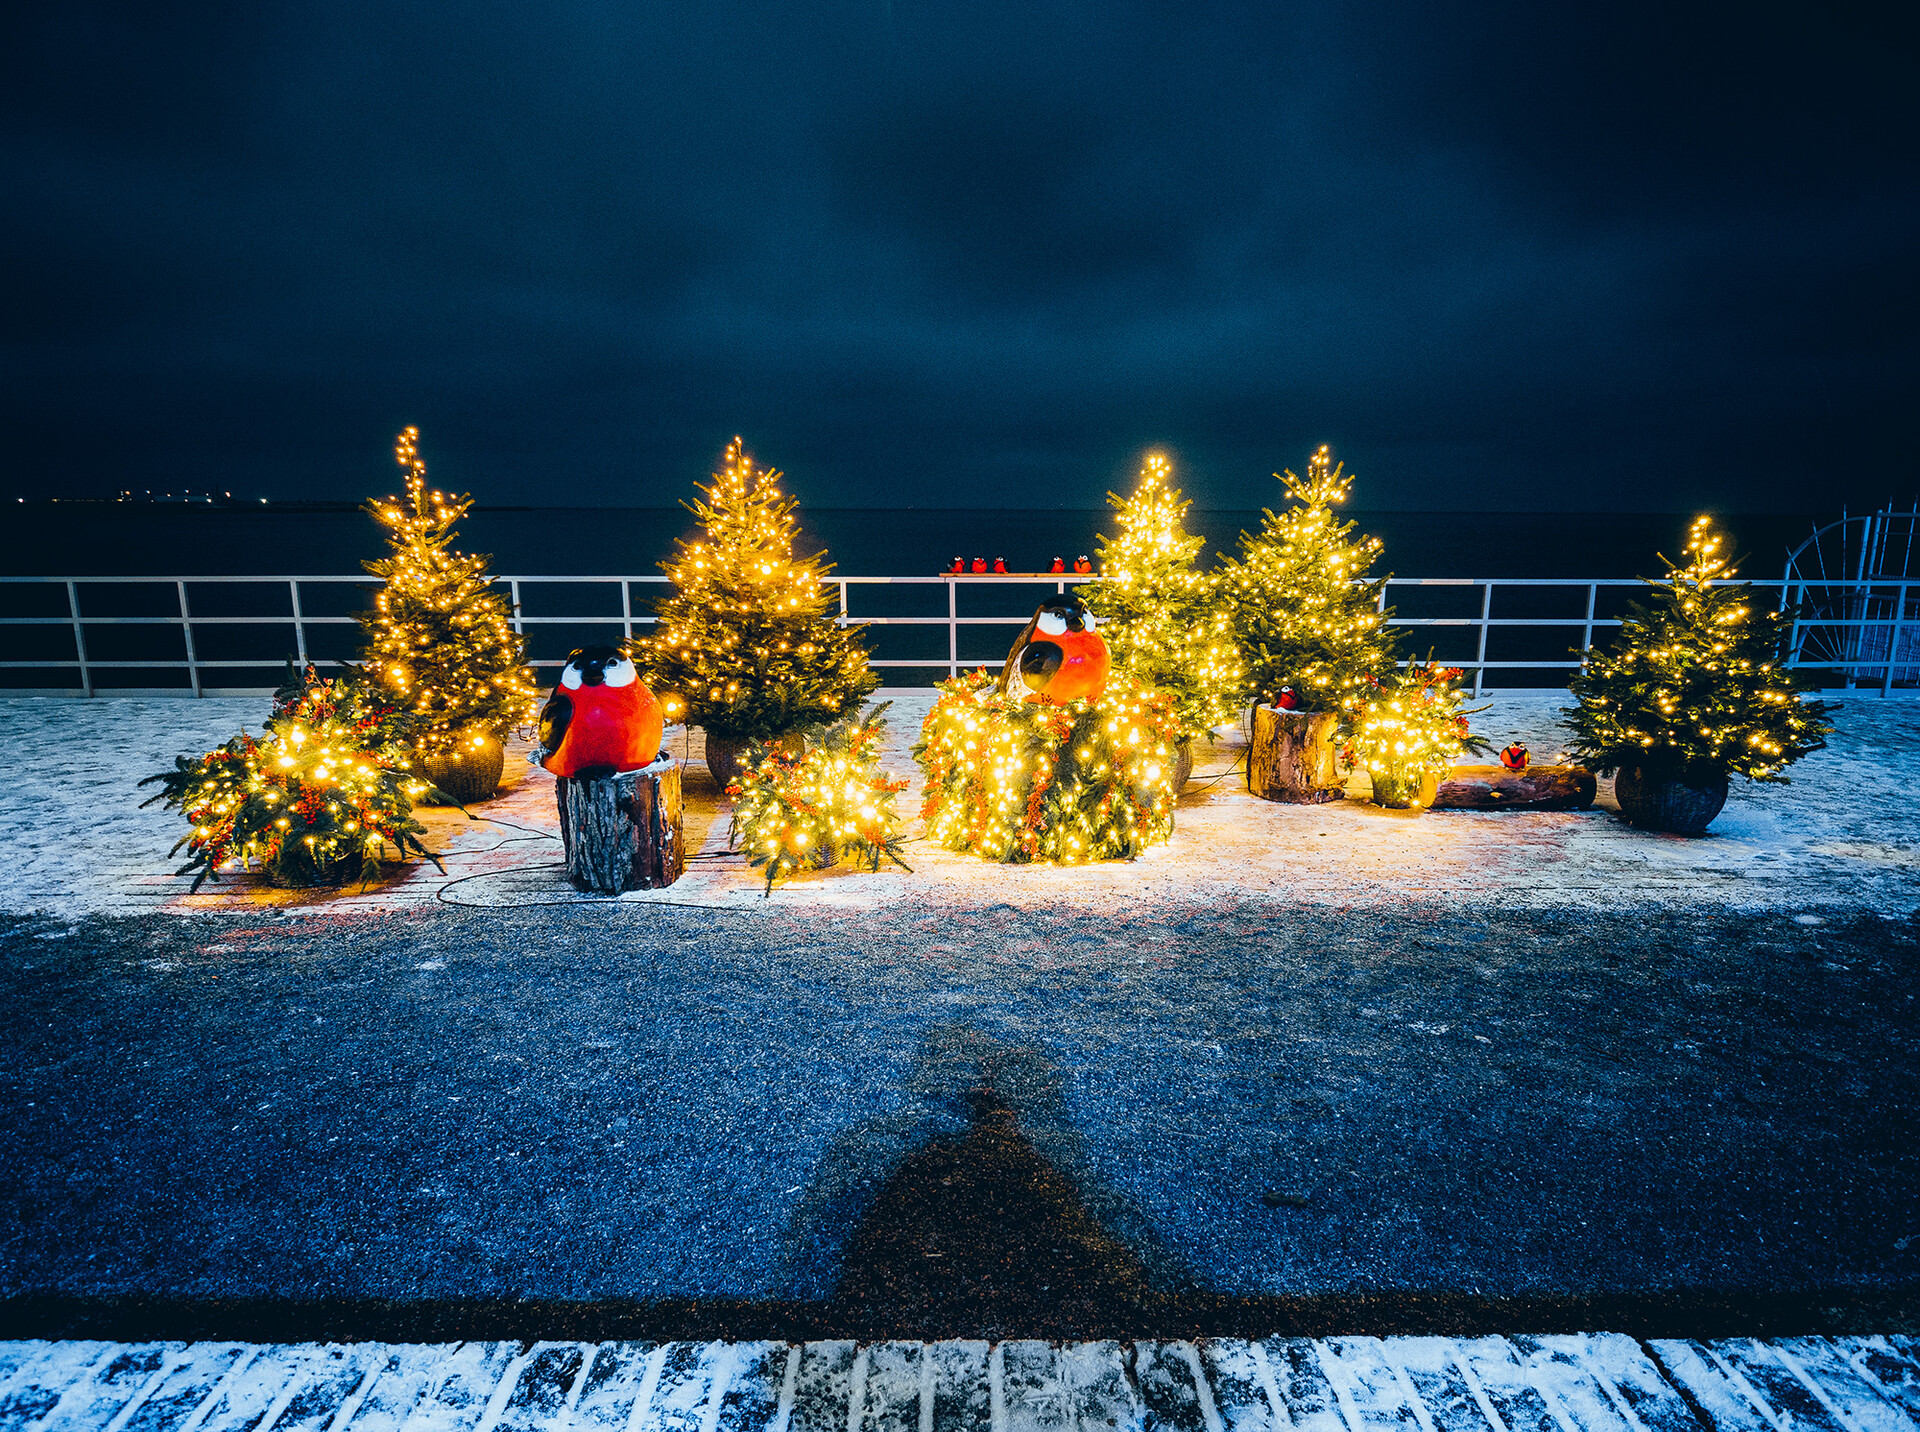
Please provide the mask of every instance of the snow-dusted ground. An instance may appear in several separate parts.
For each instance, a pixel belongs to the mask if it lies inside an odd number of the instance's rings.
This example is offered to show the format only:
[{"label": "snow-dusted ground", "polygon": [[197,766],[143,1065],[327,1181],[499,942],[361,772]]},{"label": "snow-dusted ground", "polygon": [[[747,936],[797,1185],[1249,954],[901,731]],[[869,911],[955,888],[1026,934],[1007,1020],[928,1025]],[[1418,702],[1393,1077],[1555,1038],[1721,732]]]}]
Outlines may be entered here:
[{"label": "snow-dusted ground", "polygon": [[[1275,805],[1249,797],[1234,766],[1244,748],[1233,739],[1201,751],[1195,778],[1179,806],[1173,840],[1136,861],[1075,868],[988,865],[914,841],[907,849],[915,872],[838,870],[797,878],[762,903],[760,879],[726,850],[726,808],[700,761],[700,733],[671,732],[671,749],[687,758],[688,874],[670,890],[622,896],[623,903],[674,902],[769,908],[875,909],[911,900],[964,909],[992,906],[1152,910],[1265,900],[1346,907],[1431,899],[1485,906],[1621,908],[1640,904],[1910,912],[1920,903],[1920,703],[1861,699],[1842,704],[1831,746],[1797,766],[1790,787],[1738,783],[1707,838],[1643,834],[1618,820],[1605,782],[1597,809],[1570,813],[1387,812],[1358,799],[1310,808]],[[15,775],[0,791],[0,909],[74,919],[90,913],[255,910],[270,903],[345,911],[452,902],[492,905],[578,901],[554,867],[559,851],[549,778],[510,750],[507,789],[468,818],[456,810],[423,810],[430,845],[447,853],[447,875],[422,862],[394,867],[375,885],[332,893],[270,891],[255,877],[230,877],[190,897],[167,852],[185,828],[177,813],[141,808],[137,780],[261,723],[265,700],[0,699],[0,757]],[[1544,761],[1565,741],[1556,723],[1564,692],[1497,697],[1475,726],[1501,745],[1517,735]],[[908,753],[932,693],[897,691],[885,767],[916,782],[901,798],[903,811],[918,812],[918,773]]]}]

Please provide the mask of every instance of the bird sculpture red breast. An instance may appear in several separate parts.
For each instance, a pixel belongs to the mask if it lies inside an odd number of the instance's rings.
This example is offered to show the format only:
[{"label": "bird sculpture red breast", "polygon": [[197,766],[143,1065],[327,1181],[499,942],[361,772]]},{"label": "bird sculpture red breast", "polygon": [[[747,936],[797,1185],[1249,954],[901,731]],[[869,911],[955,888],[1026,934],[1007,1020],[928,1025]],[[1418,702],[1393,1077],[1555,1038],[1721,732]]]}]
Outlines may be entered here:
[{"label": "bird sculpture red breast", "polygon": [[1090,574],[1094,570],[1088,555],[1082,554],[1076,560],[1073,567],[1074,572],[1080,574]]},{"label": "bird sculpture red breast", "polygon": [[1060,556],[1055,556],[1052,560],[1050,571],[1053,573],[1064,573],[1066,569],[1065,559]]},{"label": "bird sculpture red breast", "polygon": [[1501,751],[1500,758],[1503,766],[1509,770],[1520,771],[1527,769],[1530,761],[1530,754],[1525,744],[1517,741]]},{"label": "bird sculpture red breast", "polygon": [[1012,695],[1016,674],[1029,693],[1025,700],[1061,704],[1078,699],[1095,700],[1104,692],[1110,669],[1110,657],[1104,640],[1097,634],[1097,620],[1077,595],[1065,594],[1050,597],[1040,606],[1011,649],[1001,675],[1001,689]]},{"label": "bird sculpture red breast", "polygon": [[1007,574],[1008,570],[1005,557],[996,557],[993,562],[992,571],[996,574]]},{"label": "bird sculpture red breast", "polygon": [[1279,709],[1292,711],[1299,708],[1301,704],[1299,697],[1294,688],[1289,685],[1281,689],[1276,698],[1275,705]]},{"label": "bird sculpture red breast", "polygon": [[954,556],[949,572],[955,574],[963,573],[965,570],[965,562],[963,558],[959,556]]},{"label": "bird sculpture red breast", "polygon": [[973,560],[971,566],[972,573],[981,574],[986,573],[988,569],[986,559],[982,556],[976,556]]},{"label": "bird sculpture red breast", "polygon": [[646,766],[657,760],[665,727],[662,705],[623,652],[613,647],[595,646],[573,651],[562,670],[560,680],[538,718],[539,741],[545,752],[539,764],[558,777],[592,779]]}]

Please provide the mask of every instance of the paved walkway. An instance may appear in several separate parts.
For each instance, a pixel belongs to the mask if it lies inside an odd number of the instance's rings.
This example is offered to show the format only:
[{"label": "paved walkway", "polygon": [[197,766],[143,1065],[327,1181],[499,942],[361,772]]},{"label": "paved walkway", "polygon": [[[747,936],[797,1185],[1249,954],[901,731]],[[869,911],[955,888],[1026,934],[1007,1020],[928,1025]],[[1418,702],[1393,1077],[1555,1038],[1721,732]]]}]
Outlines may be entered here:
[{"label": "paved walkway", "polygon": [[[762,909],[877,910],[931,902],[943,908],[1094,909],[1103,913],[1176,914],[1251,898],[1320,906],[1369,907],[1419,900],[1470,901],[1475,907],[1615,909],[1638,905],[1904,913],[1920,904],[1920,838],[1911,814],[1920,800],[1920,702],[1845,702],[1832,746],[1796,767],[1791,787],[1736,785],[1727,807],[1705,840],[1647,835],[1618,820],[1605,784],[1596,810],[1564,813],[1387,812],[1357,799],[1316,807],[1287,807],[1250,798],[1236,769],[1244,747],[1232,738],[1201,754],[1197,776],[1180,803],[1173,840],[1135,860],[1089,867],[991,866],[914,841],[907,847],[914,872],[842,869],[800,876],[763,903],[759,878],[727,850],[726,805],[703,768],[699,733],[673,732],[669,748],[687,760],[689,874],[668,892],[636,892],[624,899]],[[511,750],[504,793],[473,811],[425,810],[430,845],[447,853],[447,875],[422,862],[394,867],[382,882],[342,892],[274,892],[258,876],[235,876],[190,896],[167,851],[183,828],[174,812],[138,809],[134,781],[260,722],[264,701],[0,699],[0,757],[15,777],[0,792],[0,841],[10,874],[0,908],[74,919],[93,913],[258,911],[262,905],[318,907],[344,914],[414,908],[440,901],[491,908],[581,900],[561,879],[550,778]],[[1518,735],[1545,759],[1566,739],[1555,723],[1565,693],[1499,697],[1475,725],[1499,744]],[[908,755],[932,693],[897,692],[884,767],[916,782],[901,798],[911,837],[919,835],[917,771]]]},{"label": "paved walkway", "polygon": [[1645,1342],[1603,1333],[1531,1337],[1481,1337],[1049,1344],[1034,1341],[913,1343],[460,1343],[447,1345],[31,1342],[0,1343],[0,1429],[40,1432],[483,1432],[540,1428],[643,1432],[983,1432],[1369,1432],[1912,1432],[1920,1423],[1920,1348],[1912,1337]]}]

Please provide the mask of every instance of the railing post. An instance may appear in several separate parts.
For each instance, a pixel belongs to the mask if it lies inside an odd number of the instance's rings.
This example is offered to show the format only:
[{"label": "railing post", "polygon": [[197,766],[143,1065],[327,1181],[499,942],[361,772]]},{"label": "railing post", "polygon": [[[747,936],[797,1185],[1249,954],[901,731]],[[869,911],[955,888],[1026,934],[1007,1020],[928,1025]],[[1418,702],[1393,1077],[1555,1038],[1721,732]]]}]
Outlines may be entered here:
[{"label": "railing post", "polygon": [[94,694],[84,639],[81,616],[77,596],[77,587],[75,581],[69,580],[65,583],[69,600],[70,614],[80,676],[85,696],[91,698]]},{"label": "railing post", "polygon": [[946,582],[948,593],[949,659],[949,674],[951,680],[958,678],[957,637],[957,582],[950,576]]},{"label": "railing post", "polygon": [[1596,610],[1598,582],[1593,582],[1588,585],[1588,598],[1581,651],[1583,662],[1587,652],[1592,648],[1593,628]]},{"label": "railing post", "polygon": [[297,658],[303,673],[309,661],[304,628],[304,620],[300,597],[298,580],[289,578],[292,611],[295,629]]},{"label": "railing post", "polygon": [[1894,665],[1898,650],[1900,634],[1904,620],[1908,587],[1903,583],[1898,590],[1897,601],[1890,626],[1888,658],[1883,680],[1882,699],[1890,699],[1894,677]]},{"label": "railing post", "polygon": [[1485,672],[1485,665],[1493,581],[1489,579],[1483,583],[1483,598],[1473,694],[1475,700],[1481,695]]},{"label": "railing post", "polygon": [[630,579],[622,578],[620,584],[622,603],[623,630],[625,639],[630,642],[633,634]]},{"label": "railing post", "polygon": [[512,610],[512,625],[516,634],[524,634],[524,626],[522,618],[520,584],[519,579],[510,579],[510,599]]},{"label": "railing post", "polygon": [[193,693],[197,699],[203,695],[194,641],[192,635],[189,609],[185,581],[179,579],[176,583],[188,672]]},{"label": "railing post", "polygon": [[849,605],[848,600],[848,582],[842,578],[838,583],[840,611],[838,625],[844,629],[848,624]]}]

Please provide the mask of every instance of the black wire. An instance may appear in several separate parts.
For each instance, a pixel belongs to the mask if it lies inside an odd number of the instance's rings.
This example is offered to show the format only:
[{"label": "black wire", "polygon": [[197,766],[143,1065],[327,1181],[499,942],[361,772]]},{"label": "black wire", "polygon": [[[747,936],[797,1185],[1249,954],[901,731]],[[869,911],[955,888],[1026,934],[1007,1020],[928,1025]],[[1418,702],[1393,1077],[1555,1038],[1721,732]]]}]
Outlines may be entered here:
[{"label": "black wire", "polygon": [[[488,871],[459,877],[443,883],[436,891],[436,900],[451,907],[488,910],[616,904],[631,906],[654,906],[665,905],[683,908],[726,911],[745,914],[747,910],[734,905],[655,899],[640,901],[626,900],[620,897],[586,897],[575,899],[516,901],[493,903],[469,902],[448,898],[446,892],[454,886],[473,880],[510,872]],[[519,867],[520,870],[565,869],[565,861],[529,867]]]}]

